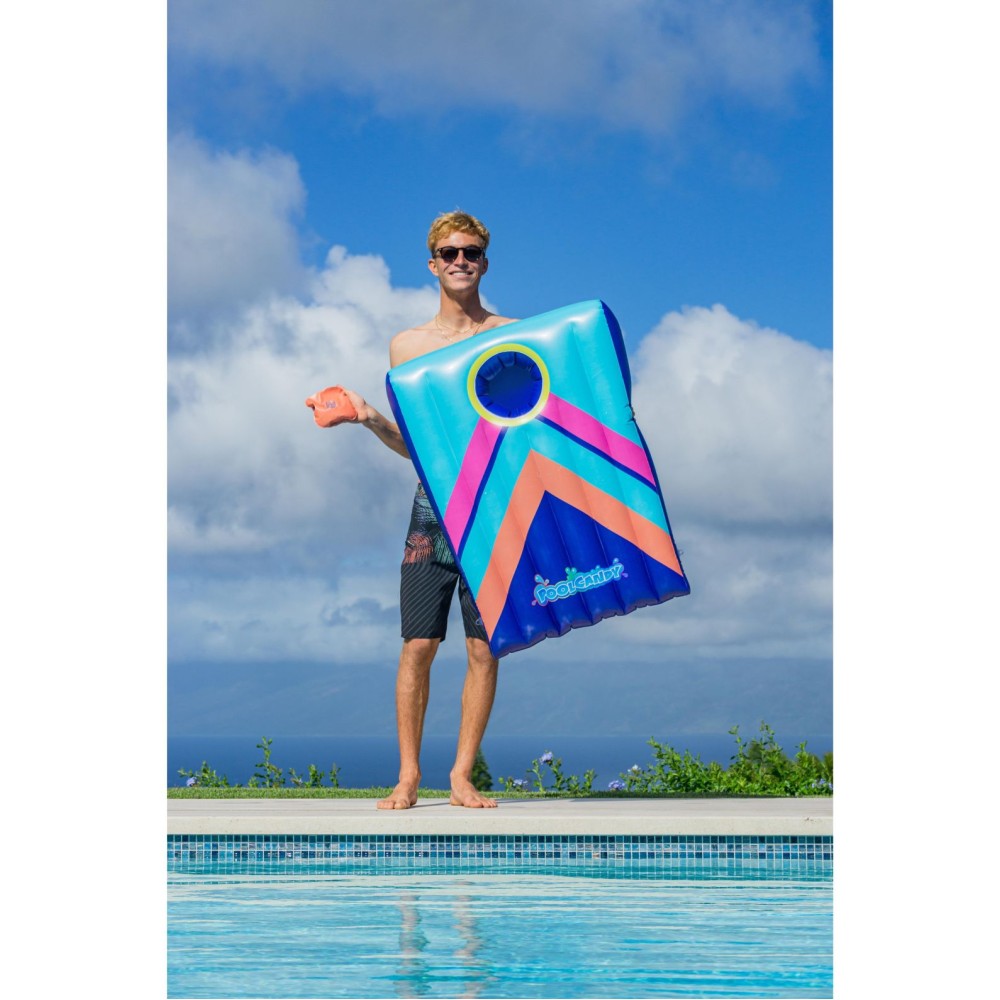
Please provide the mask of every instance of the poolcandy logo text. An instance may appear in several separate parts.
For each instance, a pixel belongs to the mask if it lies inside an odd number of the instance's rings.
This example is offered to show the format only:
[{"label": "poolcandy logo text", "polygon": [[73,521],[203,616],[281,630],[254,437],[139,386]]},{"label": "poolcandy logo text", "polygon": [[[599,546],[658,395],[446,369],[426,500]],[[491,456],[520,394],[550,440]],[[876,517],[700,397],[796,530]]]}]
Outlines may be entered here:
[{"label": "poolcandy logo text", "polygon": [[575,568],[566,568],[566,579],[553,584],[536,573],[535,582],[539,585],[534,588],[535,604],[542,606],[552,602],[566,598],[577,593],[593,589],[618,580],[623,576],[624,566],[616,557],[610,567],[595,566],[593,570],[581,573]]}]

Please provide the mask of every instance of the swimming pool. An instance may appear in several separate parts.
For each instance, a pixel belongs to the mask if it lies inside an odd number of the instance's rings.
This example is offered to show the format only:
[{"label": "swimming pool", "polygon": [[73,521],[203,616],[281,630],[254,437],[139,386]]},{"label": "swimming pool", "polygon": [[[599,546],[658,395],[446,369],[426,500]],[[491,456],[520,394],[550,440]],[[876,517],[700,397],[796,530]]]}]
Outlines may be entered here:
[{"label": "swimming pool", "polygon": [[822,836],[446,835],[194,835],[168,837],[168,996],[173,997],[789,997],[832,996],[832,838]]}]

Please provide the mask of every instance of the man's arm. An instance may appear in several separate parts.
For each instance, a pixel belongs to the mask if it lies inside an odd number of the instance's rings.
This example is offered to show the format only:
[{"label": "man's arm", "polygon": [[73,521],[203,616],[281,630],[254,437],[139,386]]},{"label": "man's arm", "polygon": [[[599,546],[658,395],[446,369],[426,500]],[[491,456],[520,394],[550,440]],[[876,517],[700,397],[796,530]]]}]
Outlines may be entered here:
[{"label": "man's arm", "polygon": [[406,459],[411,457],[397,425],[365,401],[363,397],[349,389],[345,388],[345,392],[357,411],[357,423],[362,424],[367,427],[389,448]]},{"label": "man's arm", "polygon": [[[358,413],[356,422],[366,426],[389,448],[404,458],[411,457],[397,424],[378,411],[356,392],[347,388],[343,389]],[[405,331],[395,336],[390,343],[390,369],[425,352],[426,348],[420,342],[419,331],[414,329]]]}]

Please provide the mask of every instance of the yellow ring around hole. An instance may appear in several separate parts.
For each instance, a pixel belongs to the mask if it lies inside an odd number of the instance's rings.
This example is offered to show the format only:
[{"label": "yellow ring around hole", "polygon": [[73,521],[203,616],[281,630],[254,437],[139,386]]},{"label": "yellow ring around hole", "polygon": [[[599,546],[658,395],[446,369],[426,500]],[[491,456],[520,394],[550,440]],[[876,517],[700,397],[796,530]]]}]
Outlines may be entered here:
[{"label": "yellow ring around hole", "polygon": [[[509,342],[491,347],[476,358],[470,370],[467,380],[467,391],[471,404],[479,415],[489,422],[501,426],[518,426],[529,422],[537,416],[545,406],[550,392],[550,376],[546,365],[538,353],[525,345]],[[537,365],[542,377],[542,387],[539,398],[531,410],[517,417],[502,417],[490,412],[479,399],[475,391],[475,383],[479,370],[484,363],[497,355],[508,351],[521,353],[529,357]]]}]

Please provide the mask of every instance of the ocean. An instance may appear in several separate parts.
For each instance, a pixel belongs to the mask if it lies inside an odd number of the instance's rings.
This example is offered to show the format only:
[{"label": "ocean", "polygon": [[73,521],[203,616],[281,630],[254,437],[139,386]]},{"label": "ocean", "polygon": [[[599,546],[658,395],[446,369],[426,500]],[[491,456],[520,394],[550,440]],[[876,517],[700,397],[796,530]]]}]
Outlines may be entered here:
[{"label": "ocean", "polygon": [[[587,768],[596,770],[594,789],[606,789],[609,782],[636,763],[643,769],[653,761],[653,751],[645,736],[487,736],[482,748],[496,790],[501,790],[500,777],[526,778],[532,762],[548,750],[562,760],[562,773],[582,777]],[[329,784],[328,773],[333,763],[338,764],[340,787],[394,786],[398,773],[398,751],[395,737],[271,736],[271,763],[283,769],[287,779],[289,768],[305,778],[312,763],[325,774],[324,784]],[[180,769],[199,771],[203,761],[232,784],[246,785],[262,757],[260,736],[169,736],[167,750],[167,786],[183,786],[187,780],[178,774]],[[455,736],[424,736],[421,763],[424,788],[447,788],[456,745]],[[680,752],[689,750],[707,763],[714,760],[727,767],[737,748],[734,738],[725,732],[721,735],[681,734],[656,737]],[[808,750],[821,756],[833,748],[830,736],[775,733],[784,752],[792,757],[804,739]],[[757,733],[741,731],[741,738],[746,742]]]}]

